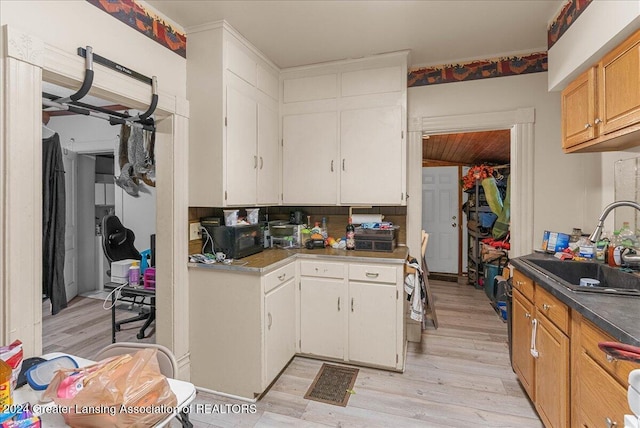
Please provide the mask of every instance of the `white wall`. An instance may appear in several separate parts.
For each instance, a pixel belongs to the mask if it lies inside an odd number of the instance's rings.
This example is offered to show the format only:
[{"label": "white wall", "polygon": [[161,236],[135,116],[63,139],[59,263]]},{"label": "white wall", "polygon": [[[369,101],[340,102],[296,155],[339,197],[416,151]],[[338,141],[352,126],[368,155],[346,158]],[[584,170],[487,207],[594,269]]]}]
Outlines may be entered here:
[{"label": "white wall", "polygon": [[[94,53],[102,56],[149,77],[154,75],[158,77],[158,91],[186,98],[186,59],[171,51],[86,1],[0,1],[0,25],[8,24],[39,38],[61,50],[68,53],[75,53],[78,47],[92,46]],[[100,70],[102,66],[94,66],[96,80],[100,79]]]},{"label": "white wall", "polygon": [[[534,187],[534,244],[539,236],[541,243],[544,230],[571,231],[574,226],[588,230],[593,227],[600,211],[601,191],[601,163],[599,154],[564,154],[561,149],[560,108],[560,93],[547,91],[547,72],[523,75],[409,88],[408,93],[409,117],[432,117],[514,110],[529,107],[535,108]],[[512,240],[519,238],[513,235]]]},{"label": "white wall", "polygon": [[[186,99],[186,60],[85,1],[0,1],[0,25],[4,26],[0,38],[2,57],[0,68],[3,86],[0,92],[0,137],[2,173],[0,177],[0,198],[6,204],[0,212],[0,225],[6,244],[0,250],[0,318],[8,322],[0,324],[0,342],[7,343],[16,338],[22,339],[26,354],[39,355],[42,351],[42,312],[39,300],[42,270],[33,266],[33,260],[41,256],[41,176],[40,114],[39,110],[42,75],[53,83],[74,86],[80,82],[84,73],[82,59],[75,54],[77,47],[91,45],[97,53],[141,73],[158,76],[159,112],[164,117],[158,124],[157,142],[158,150],[158,208],[163,214],[158,220],[162,224],[158,239],[159,255],[157,280],[160,285],[156,299],[158,312],[156,342],[169,347],[177,355],[180,379],[189,379],[188,317],[187,268],[183,260],[188,252],[188,241],[177,238],[188,234],[187,198],[188,140],[189,103]],[[150,86],[96,64],[93,95],[137,108],[146,108],[151,95]]]}]

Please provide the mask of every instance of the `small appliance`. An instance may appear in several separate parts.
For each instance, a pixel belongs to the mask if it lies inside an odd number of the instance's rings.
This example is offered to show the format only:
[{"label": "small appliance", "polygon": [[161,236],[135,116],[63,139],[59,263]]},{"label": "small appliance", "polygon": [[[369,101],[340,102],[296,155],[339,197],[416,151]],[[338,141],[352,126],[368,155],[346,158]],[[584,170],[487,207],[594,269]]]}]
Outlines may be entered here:
[{"label": "small appliance", "polygon": [[303,246],[302,237],[302,230],[304,229],[304,225],[300,224],[283,224],[279,225],[270,225],[271,243],[272,247],[291,248],[300,248]]},{"label": "small appliance", "polygon": [[221,252],[225,254],[226,259],[237,259],[261,252],[264,249],[262,240],[263,234],[260,224],[252,224],[248,225],[222,226],[203,226],[210,236],[210,239],[204,238],[206,242],[204,252],[217,254]]}]

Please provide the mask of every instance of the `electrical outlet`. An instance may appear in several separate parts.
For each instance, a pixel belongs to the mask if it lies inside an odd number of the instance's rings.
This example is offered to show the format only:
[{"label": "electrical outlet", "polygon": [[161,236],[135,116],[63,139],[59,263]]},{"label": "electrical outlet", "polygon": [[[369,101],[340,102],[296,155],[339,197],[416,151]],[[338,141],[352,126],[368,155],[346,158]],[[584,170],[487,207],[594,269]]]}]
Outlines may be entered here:
[{"label": "electrical outlet", "polygon": [[200,229],[201,227],[201,223],[199,222],[189,223],[189,240],[196,240],[201,238],[201,233]]}]

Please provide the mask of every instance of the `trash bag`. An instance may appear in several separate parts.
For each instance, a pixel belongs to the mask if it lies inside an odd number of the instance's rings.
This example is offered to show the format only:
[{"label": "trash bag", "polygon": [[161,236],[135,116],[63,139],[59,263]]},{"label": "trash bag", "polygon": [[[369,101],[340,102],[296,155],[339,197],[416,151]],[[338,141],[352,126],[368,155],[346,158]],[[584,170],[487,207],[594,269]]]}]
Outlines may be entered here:
[{"label": "trash bag", "polygon": [[43,399],[51,399],[61,408],[66,423],[75,428],[123,427],[139,428],[152,426],[171,414],[177,404],[177,400],[169,385],[165,376],[160,373],[156,349],[148,348],[139,351],[132,355],[128,354],[109,358],[92,365],[77,369],[63,369],[58,371],[43,395]]}]

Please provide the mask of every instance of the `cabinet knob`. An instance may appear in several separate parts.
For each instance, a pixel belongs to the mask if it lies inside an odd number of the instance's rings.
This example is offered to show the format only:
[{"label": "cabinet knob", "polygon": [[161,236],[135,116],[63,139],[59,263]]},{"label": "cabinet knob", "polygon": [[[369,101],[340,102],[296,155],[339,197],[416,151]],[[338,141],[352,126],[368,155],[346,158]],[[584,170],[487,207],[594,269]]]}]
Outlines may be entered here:
[{"label": "cabinet knob", "polygon": [[255,154],[254,156],[254,169],[257,169],[258,162],[258,158]]},{"label": "cabinet knob", "polygon": [[340,308],[340,299],[342,298],[338,297],[337,304],[337,309],[338,311],[342,310]]},{"label": "cabinet knob", "polygon": [[525,313],[525,318],[529,319],[530,317],[531,319],[531,314],[529,313]]},{"label": "cabinet knob", "polygon": [[593,126],[589,123],[588,123],[586,124],[585,124],[584,128],[587,129]]},{"label": "cabinet knob", "polygon": [[264,169],[263,168],[264,160],[263,162],[263,158],[264,157],[260,156],[260,170]]},{"label": "cabinet knob", "polygon": [[600,118],[596,118],[594,121],[595,124],[599,124],[603,122],[602,121]]},{"label": "cabinet knob", "polygon": [[330,171],[333,172],[334,172],[334,160],[331,160]]},{"label": "cabinet knob", "polygon": [[286,273],[284,273],[282,274],[277,277],[280,281],[283,281],[285,279],[286,275]]},{"label": "cabinet knob", "polygon": [[351,310],[353,313],[354,309],[354,298],[351,298]]},{"label": "cabinet knob", "polygon": [[342,171],[345,171],[345,160],[343,157],[342,162]]},{"label": "cabinet knob", "polygon": [[612,363],[616,361],[616,358],[608,354],[607,353],[606,358],[609,363]]},{"label": "cabinet knob", "polygon": [[551,306],[547,304],[543,304],[542,306],[543,310],[548,311],[551,307]]},{"label": "cabinet knob", "polygon": [[605,421],[607,428],[616,428],[617,426],[617,422],[614,421],[608,417],[607,418],[606,416]]},{"label": "cabinet knob", "polygon": [[366,276],[369,278],[377,278],[379,275],[379,273],[370,272],[366,272]]},{"label": "cabinet knob", "polygon": [[272,317],[271,313],[268,313],[268,330],[270,330],[272,325]]}]

